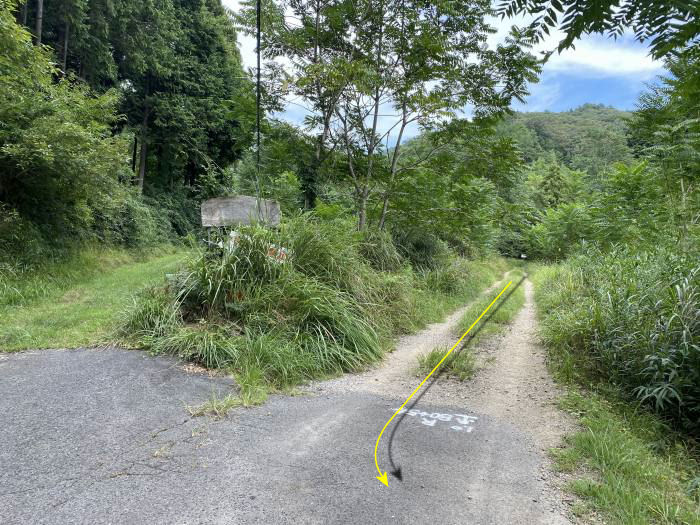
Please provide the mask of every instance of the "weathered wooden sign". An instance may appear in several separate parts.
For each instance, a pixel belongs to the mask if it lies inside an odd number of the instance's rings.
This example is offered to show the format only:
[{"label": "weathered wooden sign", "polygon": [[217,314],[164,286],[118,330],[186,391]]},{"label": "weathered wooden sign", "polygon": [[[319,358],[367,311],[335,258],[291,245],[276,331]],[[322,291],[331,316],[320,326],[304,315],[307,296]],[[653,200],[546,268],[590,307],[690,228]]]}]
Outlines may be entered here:
[{"label": "weathered wooden sign", "polygon": [[206,200],[201,205],[201,216],[202,226],[210,227],[234,226],[243,224],[262,223],[274,226],[279,225],[281,213],[279,203],[273,200],[259,199],[249,196],[240,195],[233,197],[225,197]]}]

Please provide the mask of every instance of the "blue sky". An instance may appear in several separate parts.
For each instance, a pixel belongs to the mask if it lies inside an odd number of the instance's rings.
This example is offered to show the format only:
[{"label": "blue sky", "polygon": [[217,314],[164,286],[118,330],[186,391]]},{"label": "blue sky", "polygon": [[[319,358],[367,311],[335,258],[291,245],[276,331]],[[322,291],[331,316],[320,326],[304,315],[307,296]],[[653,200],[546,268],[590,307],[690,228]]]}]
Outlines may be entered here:
[{"label": "blue sky", "polygon": [[[543,69],[539,83],[530,86],[531,95],[527,98],[527,104],[514,103],[513,107],[520,111],[561,111],[574,108],[588,102],[608,105],[620,109],[634,109],[637,98],[645,87],[645,83],[652,82],[658,75],[663,74],[663,66],[661,62],[652,60],[645,45],[637,42],[630,36],[615,40],[599,35],[590,35],[578,42],[575,49],[567,50],[560,54],[553,55]],[[559,34],[540,46],[540,50],[555,47]]]},{"label": "blue sky", "polygon": [[[621,109],[634,109],[637,97],[647,83],[663,72],[662,63],[651,59],[646,46],[637,42],[629,35],[615,41],[600,35],[588,35],[578,42],[575,48],[553,55],[544,67],[539,82],[530,86],[530,95],[524,104],[515,101],[513,108],[519,111],[563,111],[577,107],[587,102],[603,104]],[[505,37],[513,24],[523,25],[528,21],[521,19],[491,20],[497,32],[489,38],[489,45],[495,45]],[[252,38],[239,35],[239,44],[245,65],[252,68],[255,64],[255,44]],[[301,125],[305,112],[301,107],[289,104],[284,112],[277,116]],[[563,35],[555,31],[549,38],[533,51],[537,53],[554,49]],[[234,10],[238,9],[240,0],[223,0],[224,4]],[[419,129],[412,129],[406,138],[418,133]]]}]

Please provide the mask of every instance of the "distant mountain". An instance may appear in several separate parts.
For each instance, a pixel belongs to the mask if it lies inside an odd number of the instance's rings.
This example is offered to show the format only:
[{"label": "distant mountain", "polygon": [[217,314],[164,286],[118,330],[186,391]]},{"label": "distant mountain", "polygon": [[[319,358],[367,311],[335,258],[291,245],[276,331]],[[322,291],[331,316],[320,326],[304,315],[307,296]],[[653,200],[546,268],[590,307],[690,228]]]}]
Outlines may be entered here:
[{"label": "distant mountain", "polygon": [[569,167],[585,171],[592,175],[616,162],[632,160],[632,152],[627,142],[626,131],[626,123],[632,113],[600,105],[586,104],[576,109],[558,113],[550,112],[518,112],[506,118],[498,127],[499,133],[517,141],[526,161],[531,162],[544,155],[554,154]]}]

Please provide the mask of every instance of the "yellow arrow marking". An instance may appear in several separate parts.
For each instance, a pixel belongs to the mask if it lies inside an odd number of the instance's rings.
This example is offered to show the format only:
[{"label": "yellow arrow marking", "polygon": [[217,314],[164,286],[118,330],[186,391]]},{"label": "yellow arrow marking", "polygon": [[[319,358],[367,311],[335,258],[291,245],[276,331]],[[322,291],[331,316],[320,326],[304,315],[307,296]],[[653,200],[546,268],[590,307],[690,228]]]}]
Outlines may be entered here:
[{"label": "yellow arrow marking", "polygon": [[441,365],[445,360],[453,351],[500,297],[512,283],[510,280],[503,289],[486,308],[459,339],[442,358],[426,377],[413,391],[404,402],[389,419],[380,432],[374,447],[374,460],[376,468],[379,474],[376,478],[383,484],[388,487],[388,480],[386,471],[382,473],[378,463],[377,454],[379,443],[384,432],[394,418],[404,407],[416,393]]}]

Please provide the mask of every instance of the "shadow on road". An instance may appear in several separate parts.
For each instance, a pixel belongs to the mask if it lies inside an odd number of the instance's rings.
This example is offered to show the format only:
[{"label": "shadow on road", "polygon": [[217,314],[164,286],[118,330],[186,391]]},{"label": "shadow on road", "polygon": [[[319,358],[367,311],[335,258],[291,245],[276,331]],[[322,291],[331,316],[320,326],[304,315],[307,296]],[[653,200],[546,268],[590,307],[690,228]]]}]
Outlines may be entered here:
[{"label": "shadow on road", "polygon": [[509,291],[507,294],[479,325],[474,332],[471,332],[458,348],[454,351],[450,357],[436,373],[418,395],[405,407],[406,409],[399,417],[393,427],[388,442],[388,454],[391,467],[391,474],[401,482],[403,477],[401,466],[396,464],[393,457],[392,449],[396,433],[408,412],[415,407],[423,396],[436,382],[447,367],[459,354],[480,332],[483,328],[502,306],[523,283],[527,277],[526,273]]}]

